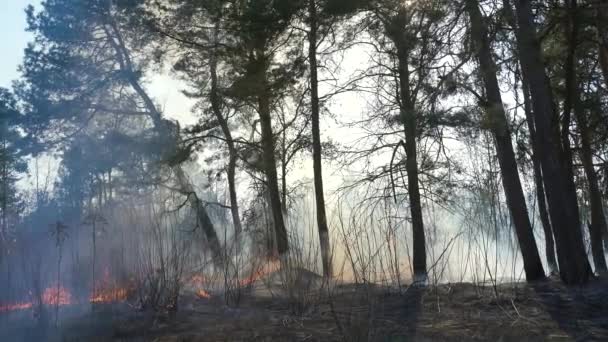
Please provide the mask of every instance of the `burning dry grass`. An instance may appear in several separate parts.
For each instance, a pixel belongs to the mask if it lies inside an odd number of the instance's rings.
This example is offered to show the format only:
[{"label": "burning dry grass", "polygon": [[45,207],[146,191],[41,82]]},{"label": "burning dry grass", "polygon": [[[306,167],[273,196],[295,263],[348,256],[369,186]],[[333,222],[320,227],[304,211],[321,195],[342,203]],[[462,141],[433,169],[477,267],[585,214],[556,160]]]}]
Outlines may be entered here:
[{"label": "burning dry grass", "polygon": [[211,295],[206,291],[202,289],[198,289],[196,292],[196,296],[202,299],[210,299],[211,297]]},{"label": "burning dry grass", "polygon": [[[123,302],[127,300],[129,296],[134,290],[133,284],[123,285],[116,281],[111,279],[110,272],[106,269],[103,278],[97,282],[91,294],[88,298],[88,303],[97,304]],[[71,291],[63,286],[53,285],[43,290],[40,298],[41,304],[47,306],[65,306],[81,304],[78,299],[73,296]],[[31,291],[30,294],[31,300],[0,305],[0,313],[7,313],[13,311],[18,311],[31,309],[35,307],[38,301],[34,297]]]},{"label": "burning dry grass", "polygon": [[[65,288],[60,286],[53,286],[45,289],[41,296],[41,300],[43,305],[52,306],[61,306],[70,305],[74,303],[71,293]],[[33,308],[36,302],[35,300],[29,300],[31,301],[10,304],[0,305],[0,313],[21,310],[25,310]]]},{"label": "burning dry grass", "polygon": [[117,281],[112,279],[108,267],[104,271],[104,275],[102,279],[96,283],[92,294],[88,300],[92,303],[109,303],[126,301],[131,293],[135,291],[133,278],[130,280],[128,285],[121,284]]},{"label": "burning dry grass", "polygon": [[[608,288],[603,280],[583,289],[565,288],[556,281],[532,285],[520,284],[500,285],[496,288],[471,284],[455,284],[426,288],[392,288],[369,284],[335,284],[306,311],[295,313],[292,309],[291,297],[277,294],[271,297],[257,295],[253,292],[246,296],[239,307],[228,307],[218,298],[199,288],[198,295],[183,295],[180,299],[180,310],[174,313],[144,312],[131,310],[113,311],[111,315],[106,312],[95,312],[62,324],[61,340],[78,341],[339,341],[473,340],[477,341],[496,340],[505,341],[568,340],[606,340],[608,336],[608,303],[604,300],[608,295]],[[271,285],[275,271],[258,280]]]},{"label": "burning dry grass", "polygon": [[[498,340],[502,341],[573,340],[605,340],[608,336],[608,303],[600,299],[608,295],[606,284],[596,284],[585,290],[566,289],[555,283],[536,285],[500,285],[498,295],[494,288],[467,284],[444,285],[426,289],[411,288],[398,289],[369,285],[342,285],[334,287],[330,296],[321,298],[310,311],[294,315],[287,297],[276,296],[272,298],[249,296],[239,308],[226,307],[218,302],[182,299],[181,311],[171,316],[125,316],[115,323],[112,333],[99,341],[132,341],[141,340],[161,342],[174,341],[392,341],[471,340],[475,341]],[[78,341],[89,341],[86,336],[82,336]]]}]

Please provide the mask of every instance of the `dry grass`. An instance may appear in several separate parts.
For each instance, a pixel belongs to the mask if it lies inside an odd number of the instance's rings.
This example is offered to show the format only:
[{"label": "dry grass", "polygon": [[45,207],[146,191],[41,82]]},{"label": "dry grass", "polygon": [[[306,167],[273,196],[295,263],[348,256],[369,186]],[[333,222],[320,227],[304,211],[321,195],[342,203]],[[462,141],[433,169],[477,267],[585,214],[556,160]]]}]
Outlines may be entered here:
[{"label": "dry grass", "polygon": [[408,288],[397,291],[383,286],[365,285],[345,285],[335,286],[330,297],[319,296],[316,303],[303,312],[295,314],[289,295],[257,296],[252,294],[244,297],[239,308],[225,306],[220,295],[205,301],[187,293],[181,297],[180,311],[172,315],[111,309],[88,314],[63,325],[60,341],[322,341],[463,341],[539,341],[608,340],[608,287],[606,281],[598,281],[583,289],[565,288],[554,279],[548,282],[533,285],[519,284],[499,285],[497,296],[494,288],[463,283],[424,288]]}]

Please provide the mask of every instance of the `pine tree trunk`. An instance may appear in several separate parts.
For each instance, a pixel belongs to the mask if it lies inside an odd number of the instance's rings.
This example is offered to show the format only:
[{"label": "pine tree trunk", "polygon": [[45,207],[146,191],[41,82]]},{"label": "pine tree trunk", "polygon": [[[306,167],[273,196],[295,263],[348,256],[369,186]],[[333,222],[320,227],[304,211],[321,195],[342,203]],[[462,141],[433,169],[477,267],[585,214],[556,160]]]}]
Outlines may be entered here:
[{"label": "pine tree trunk", "polygon": [[545,193],[540,162],[538,152],[537,142],[531,106],[527,81],[523,79],[524,106],[525,114],[530,136],[530,143],[532,150],[532,158],[536,192],[539,214],[545,237],[545,253],[549,269],[550,275],[558,274],[559,271],[555,253],[555,245],[552,227],[547,209]]},{"label": "pine tree trunk", "polygon": [[568,9],[566,29],[567,52],[565,74],[566,97],[564,103],[564,111],[562,117],[561,127],[562,161],[566,177],[566,186],[570,187],[567,193],[572,206],[578,208],[578,200],[576,194],[576,187],[574,179],[573,154],[570,144],[570,132],[571,118],[573,109],[578,103],[578,90],[576,72],[576,52],[578,35],[577,10],[577,5],[576,0],[565,0],[565,5]]},{"label": "pine tree trunk", "polygon": [[[599,35],[599,43],[598,47],[599,51],[599,64],[600,64],[606,86],[606,89],[608,89],[608,0],[599,0],[599,7],[597,13],[597,28]],[[608,250],[608,228],[602,232],[604,244],[604,248]]]},{"label": "pine tree trunk", "polygon": [[395,26],[399,29],[390,37],[394,42],[397,47],[399,86],[400,114],[404,124],[406,159],[406,168],[408,183],[408,192],[412,224],[413,240],[413,263],[414,281],[425,283],[427,279],[426,256],[426,246],[424,226],[422,213],[417,160],[417,120],[415,106],[410,89],[409,50],[409,44],[403,31],[407,23],[407,11],[402,5],[396,18]]},{"label": "pine tree trunk", "polygon": [[[272,123],[270,105],[270,94],[268,94],[268,86],[265,73],[266,71],[266,61],[261,63],[264,65],[260,82],[261,91],[258,97],[258,110],[262,134],[263,165],[266,176],[266,185],[269,193],[271,210],[273,218],[273,225],[275,230],[276,238],[277,251],[279,255],[284,255],[288,250],[288,238],[283,216],[281,200],[281,195],[278,184],[278,176],[276,168],[275,147],[275,141],[272,128]],[[262,52],[258,52],[257,58],[265,59]]]},{"label": "pine tree trunk", "polygon": [[572,154],[569,147],[569,121],[573,107],[581,136],[581,148],[580,156],[589,186],[592,222],[588,227],[590,233],[591,247],[596,272],[606,273],[607,269],[602,242],[602,231],[606,229],[606,220],[603,212],[601,195],[596,174],[593,165],[589,131],[585,115],[580,106],[579,89],[577,77],[576,58],[577,41],[578,37],[577,6],[577,0],[566,0],[566,5],[568,9],[568,51],[566,71],[566,102],[564,106],[564,118],[562,138],[565,153],[567,170],[570,170],[570,186],[575,190],[573,175]]},{"label": "pine tree trunk", "polygon": [[[121,70],[127,74],[127,80],[133,89],[140,98],[148,112],[157,133],[161,136],[165,134],[170,134],[170,128],[168,124],[162,117],[148,93],[142,88],[137,79],[135,71],[132,64],[129,52],[124,42],[120,31],[114,22],[110,18],[109,27],[111,28],[106,31],[109,37],[109,42],[114,48]],[[216,262],[222,262],[222,256],[221,249],[214,226],[209,217],[205,207],[196,194],[192,185],[186,178],[181,166],[175,164],[172,168],[178,179],[179,191],[188,195],[190,203],[206,236]]]},{"label": "pine tree trunk", "polygon": [[212,253],[213,258],[215,265],[221,265],[224,260],[224,255],[223,255],[219,240],[210,218],[207,213],[204,203],[199,199],[195,192],[193,187],[187,178],[182,168],[178,166],[173,167],[173,172],[175,173],[180,192],[187,196],[190,205],[194,210],[196,214],[198,225],[202,228]]},{"label": "pine tree trunk", "polygon": [[487,29],[484,24],[477,0],[466,0],[466,7],[471,20],[471,29],[472,39],[475,43],[475,50],[480,66],[481,75],[485,86],[487,99],[486,112],[486,119],[490,124],[495,143],[502,176],[503,186],[523,258],[526,280],[532,281],[544,278],[545,274],[540,258],[527,211],[524,193],[522,188],[505,112],[496,75],[497,69],[492,58],[490,44],[488,38]]},{"label": "pine tree trunk", "polygon": [[309,40],[309,60],[310,66],[311,106],[312,127],[313,149],[313,162],[314,182],[316,205],[317,223],[319,235],[323,270],[324,276],[328,278],[332,276],[332,269],[330,251],[329,235],[325,207],[322,170],[322,151],[320,133],[320,116],[317,67],[317,31],[318,30],[316,0],[309,0],[309,19],[310,31],[308,36]]},{"label": "pine tree trunk", "polygon": [[575,114],[577,121],[581,137],[581,147],[580,156],[588,183],[591,208],[591,224],[588,225],[590,236],[592,254],[596,272],[605,274],[608,270],[606,263],[602,238],[602,233],[608,229],[605,215],[603,209],[602,196],[596,171],[593,165],[593,156],[592,152],[590,130],[585,113],[580,110],[575,110]]},{"label": "pine tree trunk", "polygon": [[[217,72],[217,56],[214,50],[211,57],[210,62],[211,88],[210,99],[212,110],[219,124],[227,144],[229,155],[229,160],[227,172],[228,184],[229,188],[230,206],[231,214],[235,231],[235,233],[237,240],[242,231],[242,224],[240,218],[235,179],[237,158],[238,158],[236,147],[227,121],[222,112],[219,94],[219,86]],[[215,38],[217,41],[217,24],[216,26]]]},{"label": "pine tree trunk", "polygon": [[599,35],[599,60],[600,64],[603,74],[607,90],[608,88],[608,0],[600,0],[598,4],[599,6],[597,13],[597,28]]},{"label": "pine tree trunk", "polygon": [[566,185],[568,181],[563,166],[562,153],[559,140],[554,133],[551,123],[555,116],[552,91],[546,74],[532,13],[530,0],[515,0],[518,23],[516,30],[519,55],[523,73],[529,83],[532,103],[544,184],[548,202],[550,215],[555,237],[561,278],[566,284],[581,284],[586,283],[591,275],[591,269],[588,261],[583,243],[580,220],[577,206],[572,206],[570,188]]}]

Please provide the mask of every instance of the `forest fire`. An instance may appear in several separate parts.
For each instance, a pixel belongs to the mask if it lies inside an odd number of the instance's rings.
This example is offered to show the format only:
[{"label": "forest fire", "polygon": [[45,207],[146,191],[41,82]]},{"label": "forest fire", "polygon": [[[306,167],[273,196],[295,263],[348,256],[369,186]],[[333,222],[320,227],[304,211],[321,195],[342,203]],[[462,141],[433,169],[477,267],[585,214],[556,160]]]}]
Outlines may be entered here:
[{"label": "forest fire", "polygon": [[[46,289],[45,290],[42,295],[42,304],[50,306],[64,306],[76,304],[70,292],[66,288],[53,286]],[[91,295],[88,300],[91,303],[113,303],[126,301],[129,293],[127,288],[115,287],[117,288],[101,289],[97,289],[94,294]],[[0,313],[30,309],[34,307],[36,301],[32,301],[0,305]]]},{"label": "forest fire", "polygon": [[112,280],[109,269],[105,267],[104,274],[102,279],[96,283],[93,293],[89,298],[89,302],[94,303],[106,303],[119,302],[126,301],[128,296],[129,290],[127,287],[120,286],[117,282]]},{"label": "forest fire", "polygon": [[0,313],[5,312],[21,310],[25,310],[29,309],[33,307],[33,303],[32,302],[29,302],[25,303],[18,303],[14,304],[0,305]]},{"label": "forest fire", "polygon": [[103,290],[98,290],[89,298],[89,302],[94,303],[104,303],[121,302],[127,300],[128,292],[127,288],[113,288],[115,289]]},{"label": "forest fire", "polygon": [[240,286],[249,286],[265,276],[280,269],[281,265],[279,261],[274,261],[264,265],[256,270],[248,277],[239,281]]},{"label": "forest fire", "polygon": [[211,297],[211,295],[206,291],[202,289],[198,289],[195,293],[198,298],[203,299],[210,299]]},{"label": "forest fire", "polygon": [[[57,305],[61,306],[70,305],[72,304],[72,295],[68,290],[63,287],[59,286],[53,286],[45,289],[41,296],[42,304],[45,305],[53,306]],[[30,302],[25,302],[2,305],[0,305],[0,313],[14,311],[32,309],[30,308],[34,307],[35,301],[28,301]]]},{"label": "forest fire", "polygon": [[42,295],[42,300],[43,304],[48,305],[68,305],[72,304],[72,296],[70,292],[66,289],[60,286],[53,286],[55,287],[50,287],[46,289]]},{"label": "forest fire", "polygon": [[[130,292],[130,288],[121,286],[115,281],[111,281],[110,273],[107,268],[104,272],[104,276],[97,284],[93,292],[88,298],[88,302],[97,304],[104,303],[114,303],[126,301]],[[43,305],[52,306],[64,306],[78,304],[82,302],[74,300],[72,294],[69,290],[62,286],[53,285],[45,289],[41,296],[41,301]],[[23,310],[27,310],[32,308],[36,305],[37,301],[33,299],[31,300],[22,302],[0,305],[0,313]],[[33,298],[31,291],[30,298]]]}]

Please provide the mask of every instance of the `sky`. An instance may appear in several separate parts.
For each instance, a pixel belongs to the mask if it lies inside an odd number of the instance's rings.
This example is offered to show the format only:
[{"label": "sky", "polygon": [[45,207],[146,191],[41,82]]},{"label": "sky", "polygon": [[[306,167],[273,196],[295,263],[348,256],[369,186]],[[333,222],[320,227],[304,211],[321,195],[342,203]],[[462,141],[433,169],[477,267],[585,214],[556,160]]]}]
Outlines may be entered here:
[{"label": "sky", "polygon": [[38,3],[38,0],[0,0],[0,32],[2,32],[2,44],[0,56],[0,87],[10,87],[12,81],[18,78],[18,66],[21,62],[23,55],[23,51],[28,42],[32,40],[32,34],[25,32],[26,24],[26,16],[24,10],[27,5]]}]

